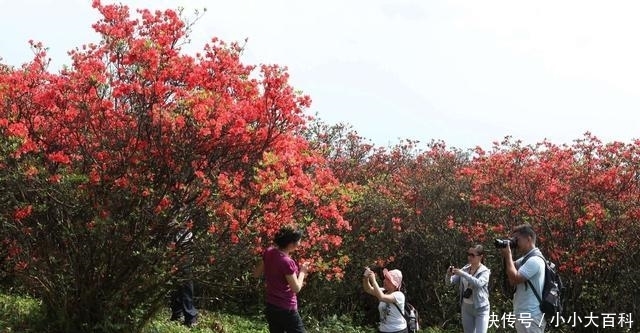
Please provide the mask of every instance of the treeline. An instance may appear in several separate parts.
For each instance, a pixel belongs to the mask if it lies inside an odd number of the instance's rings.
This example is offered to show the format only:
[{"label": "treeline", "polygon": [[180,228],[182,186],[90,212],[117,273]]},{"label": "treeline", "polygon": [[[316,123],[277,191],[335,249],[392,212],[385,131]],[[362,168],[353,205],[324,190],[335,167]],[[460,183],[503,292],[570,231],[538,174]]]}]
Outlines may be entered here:
[{"label": "treeline", "polygon": [[[339,251],[350,257],[340,281],[326,281],[316,277],[301,296],[306,313],[325,317],[338,313],[353,313],[356,319],[371,323],[378,319],[373,305],[363,295],[359,283],[363,266],[400,268],[404,273],[410,301],[419,308],[424,323],[444,327],[460,326],[455,290],[442,283],[445,270],[450,264],[461,265],[466,262],[465,252],[472,244],[483,244],[488,253],[487,264],[492,270],[492,311],[499,317],[511,311],[511,302],[502,295],[500,288],[501,258],[493,246],[493,239],[508,237],[513,226],[528,222],[538,231],[538,246],[558,266],[564,282],[564,331],[597,332],[614,316],[615,325],[607,330],[624,332],[638,314],[639,289],[634,270],[638,263],[640,215],[640,143],[603,143],[588,133],[570,145],[555,145],[549,141],[527,146],[508,137],[488,151],[478,149],[465,151],[447,147],[441,142],[433,142],[422,147],[416,142],[405,142],[390,148],[377,148],[342,124],[331,126],[318,122],[309,130],[308,139],[323,151],[335,175],[357,193],[346,216],[352,227],[344,236]],[[585,326],[589,316],[597,325]],[[583,323],[575,322],[577,317],[583,318]]]}]

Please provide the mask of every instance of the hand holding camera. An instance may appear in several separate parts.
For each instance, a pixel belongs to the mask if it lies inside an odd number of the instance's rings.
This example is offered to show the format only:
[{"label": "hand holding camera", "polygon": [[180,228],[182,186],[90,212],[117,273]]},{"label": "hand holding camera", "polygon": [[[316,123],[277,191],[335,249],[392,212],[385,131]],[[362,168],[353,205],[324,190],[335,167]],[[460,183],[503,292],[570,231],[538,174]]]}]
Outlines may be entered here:
[{"label": "hand holding camera", "polygon": [[460,268],[456,268],[455,266],[451,265],[447,270],[447,274],[450,275],[459,275],[460,270],[461,272]]},{"label": "hand holding camera", "polygon": [[515,249],[517,246],[517,238],[513,237],[509,239],[495,239],[494,244],[495,248],[496,248],[500,249],[510,247],[508,248]]},{"label": "hand holding camera", "polygon": [[495,239],[494,241],[494,245],[496,249],[499,249],[503,257],[511,257],[512,253],[512,251],[516,249],[518,245],[518,240],[515,236],[511,238],[507,239]]},{"label": "hand holding camera", "polygon": [[375,273],[369,269],[371,268],[367,267],[365,267],[365,269],[363,275],[364,278],[368,278]]}]

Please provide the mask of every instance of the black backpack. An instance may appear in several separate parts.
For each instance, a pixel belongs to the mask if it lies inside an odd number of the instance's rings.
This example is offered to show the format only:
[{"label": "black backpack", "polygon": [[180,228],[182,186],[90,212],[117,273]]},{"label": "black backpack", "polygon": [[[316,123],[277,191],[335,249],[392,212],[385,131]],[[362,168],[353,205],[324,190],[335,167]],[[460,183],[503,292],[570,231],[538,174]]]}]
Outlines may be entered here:
[{"label": "black backpack", "polygon": [[[564,288],[560,276],[557,271],[556,265],[537,252],[533,255],[540,257],[545,262],[544,279],[544,284],[542,290],[542,297],[534,287],[531,281],[527,280],[528,285],[531,287],[533,292],[540,304],[540,308],[546,320],[551,321],[556,316],[562,314],[562,289]],[[529,257],[526,257],[522,262],[520,266],[524,265],[524,264]]]},{"label": "black backpack", "polygon": [[407,323],[407,329],[409,333],[414,333],[418,332],[419,328],[419,316],[416,308],[409,303],[405,301],[404,311],[401,310],[397,303],[393,303],[401,314],[402,314]]}]

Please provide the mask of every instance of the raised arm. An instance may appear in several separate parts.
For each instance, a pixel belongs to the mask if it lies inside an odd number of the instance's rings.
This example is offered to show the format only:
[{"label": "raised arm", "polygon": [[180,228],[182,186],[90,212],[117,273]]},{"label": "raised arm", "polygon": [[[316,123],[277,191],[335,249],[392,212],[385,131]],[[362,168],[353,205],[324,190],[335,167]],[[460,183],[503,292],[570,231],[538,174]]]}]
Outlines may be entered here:
[{"label": "raised arm", "polygon": [[305,277],[307,275],[308,269],[308,264],[306,263],[302,265],[302,266],[299,273],[298,272],[297,276],[294,274],[286,275],[285,277],[289,285],[293,292],[297,294],[302,288]]},{"label": "raised arm", "polygon": [[511,248],[508,246],[505,248],[501,249],[505,263],[505,270],[510,286],[517,286],[518,284],[526,282],[528,278],[519,273],[515,266],[514,262],[512,258]]},{"label": "raised arm", "polygon": [[473,276],[466,272],[461,270],[458,272],[459,276],[467,280],[467,282],[475,288],[481,288],[488,284],[489,279],[490,275],[490,270],[486,270],[481,272],[478,276],[478,277]]},{"label": "raised arm", "polygon": [[456,268],[454,266],[450,266],[447,270],[447,272],[445,276],[445,283],[452,284],[457,284],[459,281],[460,277],[457,275],[453,274],[453,270]]},{"label": "raised arm", "polygon": [[362,283],[364,291],[369,294],[375,296],[374,289],[370,282],[369,276],[367,275],[363,275],[362,279]]},{"label": "raised arm", "polygon": [[369,280],[372,285],[373,289],[373,295],[380,301],[387,303],[396,303],[396,300],[394,296],[390,294],[387,294],[383,293],[383,291],[379,286],[374,274],[369,275]]}]

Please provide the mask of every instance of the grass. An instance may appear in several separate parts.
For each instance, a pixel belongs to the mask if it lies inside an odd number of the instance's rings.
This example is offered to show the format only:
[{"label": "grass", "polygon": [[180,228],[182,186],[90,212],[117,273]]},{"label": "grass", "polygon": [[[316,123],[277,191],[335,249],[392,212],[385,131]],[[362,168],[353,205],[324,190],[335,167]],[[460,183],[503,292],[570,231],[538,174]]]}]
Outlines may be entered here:
[{"label": "grass", "polygon": [[7,295],[0,293],[0,333],[19,332],[29,333],[34,332],[40,332],[40,324],[44,322],[44,315],[41,304],[39,301],[32,298],[23,296]]},{"label": "grass", "polygon": [[[154,320],[143,332],[144,333],[223,333],[268,333],[266,322],[263,316],[253,316],[249,317],[222,313],[200,311],[200,320],[197,326],[190,329],[183,326],[178,323],[167,321],[168,313],[162,318]],[[305,326],[308,333],[374,333],[378,331],[375,328],[367,327],[362,327],[353,325],[347,316],[334,316],[323,321],[319,321],[305,317]],[[448,332],[433,328],[424,328],[419,332],[426,333],[446,333]]]},{"label": "grass", "polygon": [[[179,322],[173,322],[169,321],[170,314],[168,309],[161,313],[144,328],[143,333],[268,333],[266,322],[262,315],[246,316],[200,310],[198,324],[192,328],[187,328]],[[4,294],[0,293],[0,333],[21,332],[25,333],[46,332],[44,328],[45,320],[41,302],[36,299],[25,296]],[[330,333],[334,332],[349,333],[370,333],[375,331],[367,328],[357,327],[352,325],[347,317],[340,318],[334,317],[319,323],[311,319],[304,319],[308,332],[317,332]]]},{"label": "grass", "polygon": [[199,314],[199,319],[197,325],[191,329],[184,326],[179,322],[172,322],[167,319],[170,316],[168,311],[151,322],[143,331],[143,333],[211,333],[231,333],[235,332],[258,333],[268,333],[265,323],[258,317],[246,317],[221,313],[204,311],[202,309]]},{"label": "grass", "polygon": [[[192,328],[187,328],[179,322],[173,322],[169,321],[170,314],[168,309],[161,313],[145,327],[142,333],[268,333],[266,321],[262,315],[245,316],[219,312],[212,312],[200,309],[198,324]],[[45,319],[41,302],[35,298],[17,295],[9,295],[0,293],[0,333],[6,333],[21,332],[25,333],[46,332],[44,327]],[[318,321],[312,318],[304,318],[305,326],[308,333],[373,333],[377,331],[373,328],[353,325],[349,316],[334,316],[322,321]],[[421,333],[447,333],[438,329],[428,328],[422,328]]]},{"label": "grass", "polygon": [[[263,316],[243,316],[225,313],[200,311],[198,324],[193,328],[189,329],[176,322],[170,322],[167,320],[169,313],[165,313],[162,317],[151,322],[145,329],[143,333],[220,333],[268,333],[266,321]],[[305,318],[305,327],[309,333],[315,332],[330,333],[373,333],[377,331],[371,328],[361,327],[353,325],[347,317],[338,317],[336,316],[320,322],[309,318]]]}]

